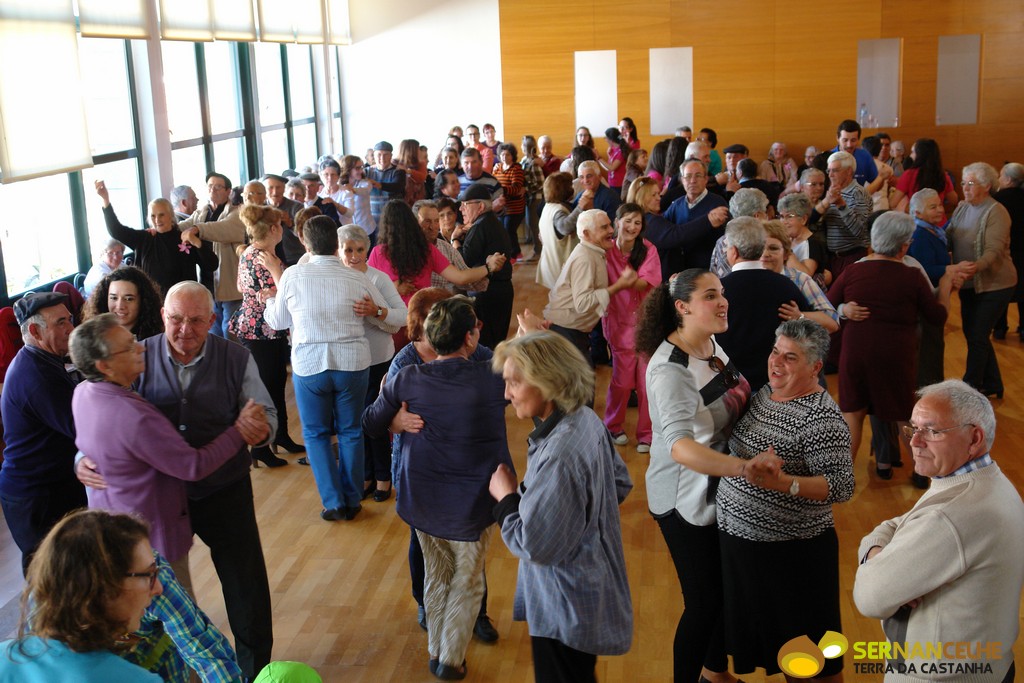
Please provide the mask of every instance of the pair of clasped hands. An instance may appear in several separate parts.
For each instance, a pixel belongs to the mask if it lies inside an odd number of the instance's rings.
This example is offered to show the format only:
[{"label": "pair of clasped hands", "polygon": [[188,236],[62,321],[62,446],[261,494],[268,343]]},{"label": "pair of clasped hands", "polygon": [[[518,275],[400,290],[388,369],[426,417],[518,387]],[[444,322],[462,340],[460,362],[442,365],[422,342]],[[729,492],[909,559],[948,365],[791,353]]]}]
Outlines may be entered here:
[{"label": "pair of clasped hands", "polygon": [[774,488],[769,484],[779,479],[782,473],[783,460],[775,454],[774,447],[770,446],[767,450],[758,454],[744,464],[740,474],[751,484],[763,488]]}]

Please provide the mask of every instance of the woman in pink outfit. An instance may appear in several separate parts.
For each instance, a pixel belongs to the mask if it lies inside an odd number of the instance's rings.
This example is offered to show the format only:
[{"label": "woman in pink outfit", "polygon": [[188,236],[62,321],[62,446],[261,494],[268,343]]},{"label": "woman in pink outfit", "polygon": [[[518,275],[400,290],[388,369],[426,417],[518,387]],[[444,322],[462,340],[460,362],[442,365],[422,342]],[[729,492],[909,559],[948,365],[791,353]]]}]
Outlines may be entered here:
[{"label": "woman in pink outfit", "polygon": [[636,353],[634,333],[641,302],[651,288],[661,284],[661,265],[657,251],[652,244],[642,237],[645,225],[644,212],[640,205],[629,203],[620,206],[616,214],[616,246],[605,253],[609,282],[617,281],[625,268],[630,267],[638,273],[638,279],[633,287],[616,293],[612,296],[603,319],[603,330],[613,354],[613,369],[607,395],[604,421],[617,445],[625,445],[629,441],[624,431],[624,421],[631,389],[636,390],[638,398],[637,437],[637,451],[643,453],[649,452],[652,430],[648,409],[645,376],[648,362]]}]

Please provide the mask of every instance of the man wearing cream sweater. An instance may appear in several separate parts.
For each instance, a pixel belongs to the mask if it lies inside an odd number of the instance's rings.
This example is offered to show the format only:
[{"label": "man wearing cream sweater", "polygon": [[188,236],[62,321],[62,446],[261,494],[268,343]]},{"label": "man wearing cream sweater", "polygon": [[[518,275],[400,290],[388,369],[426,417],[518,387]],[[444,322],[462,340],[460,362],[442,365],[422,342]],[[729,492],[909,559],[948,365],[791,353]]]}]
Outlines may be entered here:
[{"label": "man wearing cream sweater", "polygon": [[1024,505],[1014,486],[989,455],[995,432],[995,416],[989,400],[961,381],[949,380],[921,389],[908,429],[917,473],[931,478],[931,487],[907,514],[882,523],[862,540],[859,551],[860,564],[854,586],[854,601],[863,615],[880,618],[887,640],[905,651],[890,656],[884,681],[1013,681],[1014,671],[1012,647],[1019,631],[1019,609],[1024,573]]}]

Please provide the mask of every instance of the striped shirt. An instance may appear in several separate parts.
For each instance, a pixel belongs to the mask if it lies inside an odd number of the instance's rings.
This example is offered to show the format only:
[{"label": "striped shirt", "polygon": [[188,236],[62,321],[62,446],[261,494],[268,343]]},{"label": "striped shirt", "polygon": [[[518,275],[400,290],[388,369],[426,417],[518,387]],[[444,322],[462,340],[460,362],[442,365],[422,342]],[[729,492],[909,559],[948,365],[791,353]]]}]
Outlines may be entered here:
[{"label": "striped shirt", "polygon": [[840,191],[846,206],[841,208],[835,205],[830,205],[825,213],[824,222],[826,229],[827,246],[830,253],[842,253],[858,248],[866,248],[869,243],[869,232],[867,220],[872,208],[872,200],[864,188],[856,182],[852,182]]},{"label": "striped shirt", "polygon": [[296,375],[311,376],[327,370],[353,371],[367,369],[371,364],[370,347],[365,336],[363,318],[354,314],[353,307],[356,302],[369,295],[379,307],[388,307],[386,299],[364,273],[346,267],[334,255],[313,255],[308,262],[286,269],[278,286],[277,296],[267,300],[265,319],[275,329],[291,328],[292,343],[291,364]]}]

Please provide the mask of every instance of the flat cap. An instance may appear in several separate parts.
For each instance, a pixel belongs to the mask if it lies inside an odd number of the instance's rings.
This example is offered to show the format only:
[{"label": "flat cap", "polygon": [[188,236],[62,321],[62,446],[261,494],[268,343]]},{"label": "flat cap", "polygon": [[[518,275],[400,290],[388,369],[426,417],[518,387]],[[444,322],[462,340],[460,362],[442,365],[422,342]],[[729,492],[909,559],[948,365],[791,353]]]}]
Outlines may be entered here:
[{"label": "flat cap", "polygon": [[390,142],[384,141],[380,141],[373,147],[374,151],[378,151],[393,152],[393,147]]},{"label": "flat cap", "polygon": [[748,147],[740,143],[736,143],[729,146],[724,149],[722,153],[738,153],[746,155],[749,155],[749,151]]},{"label": "flat cap", "polygon": [[321,180],[319,175],[315,173],[304,173],[299,176],[299,180],[306,181],[315,181],[319,182]]},{"label": "flat cap", "polygon": [[18,324],[21,325],[27,320],[37,313],[42,309],[61,304],[67,304],[67,295],[57,292],[34,292],[25,295],[20,299],[13,306]]},{"label": "flat cap", "polygon": [[487,186],[481,183],[473,183],[466,188],[459,197],[460,201],[491,200],[492,198],[491,192]]}]

